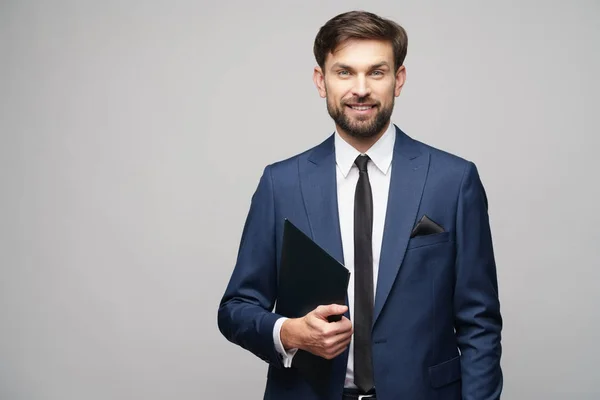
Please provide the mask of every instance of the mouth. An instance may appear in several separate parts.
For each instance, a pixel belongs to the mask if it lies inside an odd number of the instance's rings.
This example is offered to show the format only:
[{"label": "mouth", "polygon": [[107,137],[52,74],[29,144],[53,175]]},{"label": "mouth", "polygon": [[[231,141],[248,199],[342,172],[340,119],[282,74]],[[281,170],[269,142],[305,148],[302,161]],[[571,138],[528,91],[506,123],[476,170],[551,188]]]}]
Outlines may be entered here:
[{"label": "mouth", "polygon": [[366,114],[370,112],[376,108],[376,105],[362,104],[346,104],[346,108],[347,107],[353,111],[360,114]]}]

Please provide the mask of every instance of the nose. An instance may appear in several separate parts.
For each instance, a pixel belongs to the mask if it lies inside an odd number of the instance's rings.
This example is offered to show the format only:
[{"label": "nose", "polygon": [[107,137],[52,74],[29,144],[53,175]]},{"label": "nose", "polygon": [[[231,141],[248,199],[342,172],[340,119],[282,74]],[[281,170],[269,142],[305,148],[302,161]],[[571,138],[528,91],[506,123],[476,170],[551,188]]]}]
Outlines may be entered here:
[{"label": "nose", "polygon": [[361,98],[367,96],[371,93],[371,89],[369,87],[366,77],[363,75],[359,75],[356,77],[355,84],[353,90],[353,94],[357,97]]}]

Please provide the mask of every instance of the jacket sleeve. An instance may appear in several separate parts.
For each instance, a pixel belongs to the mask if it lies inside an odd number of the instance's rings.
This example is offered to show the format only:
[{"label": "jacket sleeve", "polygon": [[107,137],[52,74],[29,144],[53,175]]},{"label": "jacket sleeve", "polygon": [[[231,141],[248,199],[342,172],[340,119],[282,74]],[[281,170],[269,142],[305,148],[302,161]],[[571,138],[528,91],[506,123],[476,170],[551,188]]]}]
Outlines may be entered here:
[{"label": "jacket sleeve", "polygon": [[244,226],[236,263],[231,277],[218,309],[218,326],[222,334],[229,340],[275,366],[282,368],[281,356],[276,350],[273,340],[273,330],[276,320],[282,316],[272,312],[276,300],[277,288],[277,264],[275,238],[275,215],[273,186],[270,167],[266,166],[257,188],[252,198],[249,212]]},{"label": "jacket sleeve", "polygon": [[485,191],[479,177],[476,166],[469,162],[464,172],[459,194],[456,227],[456,278],[454,300],[456,333],[461,356],[462,384],[462,397],[466,400],[499,400],[503,384],[503,376],[500,365],[501,353],[501,337],[502,321],[498,293],[498,286],[488,214],[488,206]]}]

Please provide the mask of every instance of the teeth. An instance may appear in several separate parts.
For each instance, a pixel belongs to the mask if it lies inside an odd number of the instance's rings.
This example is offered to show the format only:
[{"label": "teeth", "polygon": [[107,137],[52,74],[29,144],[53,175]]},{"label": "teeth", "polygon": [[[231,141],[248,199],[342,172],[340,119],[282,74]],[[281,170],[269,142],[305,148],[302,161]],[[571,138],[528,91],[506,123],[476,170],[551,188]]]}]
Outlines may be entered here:
[{"label": "teeth", "polygon": [[369,106],[353,106],[352,108],[356,110],[363,111],[367,110],[373,107]]}]

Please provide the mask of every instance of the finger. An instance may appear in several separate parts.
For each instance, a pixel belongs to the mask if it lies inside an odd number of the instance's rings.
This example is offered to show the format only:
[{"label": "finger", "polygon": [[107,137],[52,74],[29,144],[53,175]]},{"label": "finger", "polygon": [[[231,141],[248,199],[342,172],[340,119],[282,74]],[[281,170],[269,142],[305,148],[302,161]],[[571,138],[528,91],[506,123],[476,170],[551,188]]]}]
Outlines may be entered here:
[{"label": "finger", "polygon": [[337,322],[329,323],[320,326],[324,329],[323,334],[327,337],[329,337],[341,334],[352,334],[353,330],[352,324],[347,318],[343,317],[343,319]]},{"label": "finger", "polygon": [[330,350],[331,351],[337,351],[340,347],[340,346],[344,348],[346,346],[350,343],[351,338],[352,337],[348,336],[339,335],[333,339],[326,342],[326,348]]},{"label": "finger", "polygon": [[325,319],[331,315],[339,315],[343,314],[347,311],[348,307],[344,305],[334,304],[330,304],[328,305],[322,305],[317,307],[314,311],[321,319]]},{"label": "finger", "polygon": [[331,358],[334,358],[341,354],[346,350],[350,343],[350,342],[349,338],[340,343],[336,346],[332,348],[329,354]]},{"label": "finger", "polygon": [[325,319],[321,317],[315,312],[313,313],[309,313],[305,318],[309,328],[320,333],[320,334],[324,334],[325,332],[329,332],[329,329],[331,329],[329,322]]},{"label": "finger", "polygon": [[340,334],[351,335],[353,331],[352,323],[345,316],[339,322],[329,322],[325,319],[320,318],[316,313],[310,313],[305,319],[307,322],[309,328],[313,330],[316,334],[325,339],[334,337]]},{"label": "finger", "polygon": [[341,320],[336,323],[339,327],[340,328],[340,332],[343,332],[352,331],[353,327],[352,323],[348,318],[344,317],[342,317],[342,320]]}]

